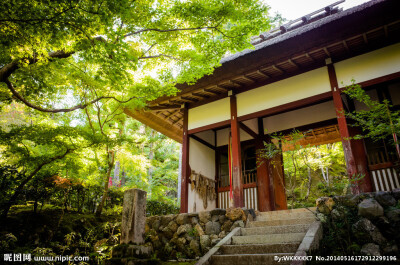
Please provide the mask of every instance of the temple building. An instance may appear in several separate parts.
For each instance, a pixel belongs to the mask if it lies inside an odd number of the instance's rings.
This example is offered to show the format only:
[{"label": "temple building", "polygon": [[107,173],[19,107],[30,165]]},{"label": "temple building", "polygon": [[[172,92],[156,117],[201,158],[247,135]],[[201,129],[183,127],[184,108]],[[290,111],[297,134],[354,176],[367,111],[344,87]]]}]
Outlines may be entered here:
[{"label": "temple building", "polygon": [[[396,0],[374,0],[344,11],[340,7],[340,1],[253,38],[254,49],[240,52],[224,58],[213,74],[202,78],[194,85],[179,85],[180,92],[175,96],[162,97],[148,103],[145,109],[138,111],[126,109],[125,113],[182,144],[181,195],[181,212],[195,212],[217,208],[245,207],[266,211],[287,209],[285,189],[277,171],[284,168],[272,167],[272,161],[266,161],[257,167],[258,152],[270,139],[266,133],[289,132],[294,128],[300,131],[307,131],[305,144],[317,145],[342,141],[348,176],[351,178],[360,174],[365,176],[352,191],[356,193],[399,188],[399,176],[394,166],[399,157],[392,156],[391,147],[385,141],[355,140],[350,138],[361,131],[357,128],[348,125],[352,122],[344,116],[344,111],[361,110],[364,106],[340,92],[353,81],[361,86],[372,98],[381,101],[388,99],[396,110],[400,108],[400,2]],[[229,165],[231,161],[231,168],[233,200],[230,195]],[[278,161],[283,157],[273,158]]]}]

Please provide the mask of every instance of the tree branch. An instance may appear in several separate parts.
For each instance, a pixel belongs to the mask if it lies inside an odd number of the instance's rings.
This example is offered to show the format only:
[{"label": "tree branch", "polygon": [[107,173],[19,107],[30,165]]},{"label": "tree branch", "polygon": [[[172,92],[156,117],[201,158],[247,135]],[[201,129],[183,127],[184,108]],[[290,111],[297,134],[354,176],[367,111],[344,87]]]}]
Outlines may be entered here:
[{"label": "tree branch", "polygon": [[120,100],[114,97],[110,96],[102,96],[95,99],[84,104],[80,104],[70,108],[56,109],[51,109],[43,108],[39,106],[33,104],[28,101],[20,94],[15,90],[11,82],[7,79],[4,82],[6,83],[8,88],[17,99],[18,99],[27,106],[34,109],[44,112],[56,113],[63,112],[70,112],[79,109],[84,109],[88,106],[104,99],[112,99],[120,103],[126,103],[138,97],[132,97],[127,100]]},{"label": "tree branch", "polygon": [[[0,69],[0,82],[5,82],[5,80],[19,68],[19,60],[15,60],[11,62],[10,62]],[[56,51],[48,53],[48,57],[52,59],[60,58],[67,58],[71,56],[71,55],[75,53],[74,51],[70,52],[60,51]],[[33,64],[37,62],[39,60],[31,58],[29,60],[29,64]]]},{"label": "tree branch", "polygon": [[155,28],[151,29],[143,29],[133,32],[129,33],[124,35],[125,38],[130,36],[145,32],[152,31],[160,32],[162,33],[180,31],[190,31],[194,30],[211,29],[216,29],[216,27],[206,26],[208,27],[203,27],[185,28],[167,29],[164,30]]},{"label": "tree branch", "polygon": [[149,56],[139,57],[138,60],[146,59],[150,59],[162,57],[166,57],[177,61],[183,61],[180,59],[169,55],[163,54],[158,54],[160,55]]}]

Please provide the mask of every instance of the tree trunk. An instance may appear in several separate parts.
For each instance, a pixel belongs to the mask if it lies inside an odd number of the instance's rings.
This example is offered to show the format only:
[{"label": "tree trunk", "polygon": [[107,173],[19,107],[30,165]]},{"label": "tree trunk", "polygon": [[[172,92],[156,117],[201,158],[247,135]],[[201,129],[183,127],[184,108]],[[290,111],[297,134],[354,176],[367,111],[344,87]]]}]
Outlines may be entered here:
[{"label": "tree trunk", "polygon": [[35,197],[34,206],[34,214],[37,214],[38,203],[38,199],[36,198]]},{"label": "tree trunk", "polygon": [[308,183],[307,192],[305,198],[307,201],[308,199],[308,198],[310,194],[311,184],[312,180],[311,175],[311,170],[312,169],[308,168]]},{"label": "tree trunk", "polygon": [[100,216],[104,207],[108,192],[109,184],[109,178],[111,174],[112,169],[114,165],[114,160],[115,156],[114,155],[114,151],[109,151],[109,160],[108,167],[106,175],[104,189],[102,198],[100,203],[96,211],[96,216]]},{"label": "tree trunk", "polygon": [[154,157],[154,153],[153,146],[154,145],[153,140],[154,135],[155,131],[152,129],[151,128],[150,135],[149,153],[149,157],[150,165],[148,170],[148,174],[149,186],[149,194],[151,197],[152,185],[153,170],[152,161]]}]

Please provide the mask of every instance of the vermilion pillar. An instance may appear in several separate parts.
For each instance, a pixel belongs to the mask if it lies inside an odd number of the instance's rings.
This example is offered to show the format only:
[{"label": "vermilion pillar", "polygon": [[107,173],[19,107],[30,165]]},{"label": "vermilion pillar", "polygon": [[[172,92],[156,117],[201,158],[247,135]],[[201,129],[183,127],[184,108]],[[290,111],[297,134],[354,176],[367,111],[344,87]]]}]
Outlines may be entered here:
[{"label": "vermilion pillar", "polygon": [[188,183],[190,171],[189,166],[189,146],[188,123],[188,110],[186,106],[183,109],[183,131],[182,152],[181,156],[182,154],[181,183],[181,198],[180,213],[184,213],[188,212]]},{"label": "vermilion pillar", "polygon": [[233,207],[244,207],[243,192],[242,176],[241,167],[241,159],[240,136],[240,131],[239,124],[237,118],[237,103],[235,94],[230,96],[231,125],[232,147],[232,178],[233,200]]},{"label": "vermilion pillar", "polygon": [[262,118],[258,118],[258,136],[256,139],[256,147],[257,163],[262,163],[257,165],[257,183],[258,205],[259,211],[263,212],[268,211],[274,210],[274,198],[273,194],[270,194],[270,186],[271,188],[270,180],[270,176],[268,168],[269,161],[261,156],[261,151],[265,148],[264,143],[265,138],[264,133],[263,121]]},{"label": "vermilion pillar", "polygon": [[364,175],[363,179],[352,184],[358,184],[356,185],[352,185],[352,191],[355,195],[361,192],[368,192],[372,191],[372,186],[369,174],[365,151],[362,141],[349,139],[352,135],[350,134],[347,122],[344,111],[343,104],[338,84],[335,70],[334,66],[331,61],[331,59],[327,59],[327,66],[330,82],[336,114],[344,152],[346,162],[347,172],[351,180],[363,174]]}]

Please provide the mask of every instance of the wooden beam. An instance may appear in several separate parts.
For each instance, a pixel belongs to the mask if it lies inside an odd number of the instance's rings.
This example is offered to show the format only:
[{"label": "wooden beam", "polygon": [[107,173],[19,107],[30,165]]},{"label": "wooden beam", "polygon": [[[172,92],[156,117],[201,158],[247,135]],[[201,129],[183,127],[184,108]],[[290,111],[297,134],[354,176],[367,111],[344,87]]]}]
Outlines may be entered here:
[{"label": "wooden beam", "polygon": [[331,61],[327,64],[327,68],[331,87],[338,125],[343,147],[346,162],[347,172],[351,179],[358,177],[359,174],[364,174],[365,176],[362,181],[357,181],[357,185],[352,186],[352,191],[354,194],[358,194],[362,192],[372,192],[372,186],[370,178],[368,173],[367,166],[364,162],[360,157],[364,156],[364,158],[366,153],[362,154],[358,151],[361,150],[357,143],[357,148],[358,152],[355,152],[353,149],[351,137],[347,123],[340,91],[334,66]]},{"label": "wooden beam", "polygon": [[350,51],[350,50],[346,41],[347,40],[343,40],[342,43],[345,48],[347,53],[351,52]]},{"label": "wooden beam", "polygon": [[180,109],[181,107],[181,105],[171,105],[169,106],[158,106],[148,107],[147,110],[152,111],[166,111]]},{"label": "wooden beam", "polygon": [[212,88],[207,89],[206,87],[204,90],[203,88],[204,92],[210,93],[216,95],[220,95],[220,93],[214,91],[208,90]]},{"label": "wooden beam", "polygon": [[278,71],[282,73],[282,74],[286,72],[284,71],[280,68],[274,64],[273,66],[272,64],[272,68],[273,68]]},{"label": "wooden beam", "polygon": [[288,59],[288,61],[289,63],[297,68],[299,68],[299,66],[290,59]]},{"label": "wooden beam", "polygon": [[240,128],[246,132],[248,134],[255,139],[258,138],[258,134],[256,133],[246,125],[242,122],[239,122],[239,124]]},{"label": "wooden beam", "polygon": [[213,129],[217,129],[221,127],[229,127],[230,123],[230,120],[226,120],[224,121],[223,121],[211,124],[196,128],[189,130],[189,134],[194,134],[200,132],[209,130]]},{"label": "wooden beam", "polygon": [[244,85],[239,82],[231,79],[232,80],[229,80],[230,83],[234,85],[236,85],[240,87],[241,87]]},{"label": "wooden beam", "polygon": [[189,145],[188,122],[188,109],[185,107],[183,110],[183,132],[182,153],[182,157],[181,162],[182,160],[181,175],[181,199],[180,212],[183,213],[187,213],[188,211],[188,185],[189,177],[191,173],[189,167]]},{"label": "wooden beam", "polygon": [[192,95],[196,96],[202,99],[206,99],[210,97],[209,95],[205,95],[199,94],[203,92],[204,93],[208,93],[210,92],[206,92],[203,88],[202,91],[197,92],[193,92]]},{"label": "wooden beam", "polygon": [[313,62],[316,60],[307,52],[306,54],[305,52],[306,57],[308,58]]},{"label": "wooden beam", "polygon": [[236,95],[231,95],[230,98],[231,122],[232,149],[232,178],[233,200],[233,207],[240,208],[244,206],[243,191],[241,157],[240,134],[239,125],[237,117],[237,106]]},{"label": "wooden beam", "polygon": [[175,120],[170,124],[174,124],[173,125],[184,119],[183,115],[182,117],[177,117],[177,120]]},{"label": "wooden beam", "polygon": [[268,78],[270,78],[270,76],[262,71],[261,70],[257,70],[257,74],[258,73]]},{"label": "wooden beam", "polygon": [[362,34],[364,42],[366,43],[364,44],[368,44],[368,40],[365,32],[364,34]]},{"label": "wooden beam", "polygon": [[328,57],[331,57],[330,53],[327,48],[328,47],[323,47],[323,50]]},{"label": "wooden beam", "polygon": [[193,134],[190,135],[189,133],[189,137],[199,142],[213,150],[217,149],[212,145],[206,141],[197,136]]},{"label": "wooden beam", "polygon": [[241,76],[241,77],[252,82],[257,82],[257,80],[253,78],[246,75],[245,75]]},{"label": "wooden beam", "polygon": [[128,109],[124,109],[124,113],[141,122],[145,124],[155,130],[180,143],[182,143],[182,130],[174,126],[170,123],[168,122],[164,119],[150,112],[140,111],[136,111]]},{"label": "wooden beam", "polygon": [[180,110],[180,109],[173,111],[167,115],[166,114],[165,119],[167,119],[172,116],[181,111]]}]

